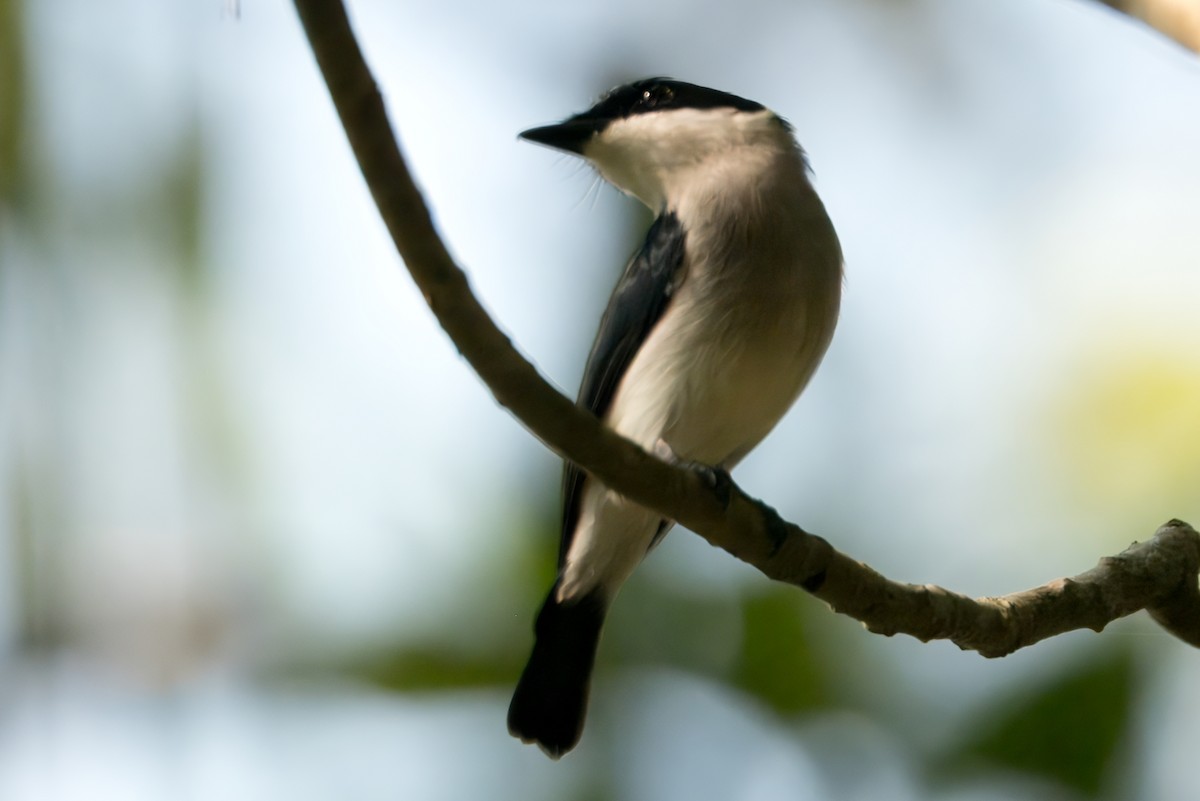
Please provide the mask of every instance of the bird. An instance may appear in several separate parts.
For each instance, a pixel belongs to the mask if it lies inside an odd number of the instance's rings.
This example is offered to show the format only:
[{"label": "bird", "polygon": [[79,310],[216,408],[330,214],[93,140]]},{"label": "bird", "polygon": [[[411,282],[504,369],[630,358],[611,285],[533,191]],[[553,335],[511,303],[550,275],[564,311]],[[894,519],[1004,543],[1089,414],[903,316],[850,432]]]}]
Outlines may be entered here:
[{"label": "bird", "polygon": [[[577,402],[611,429],[666,460],[730,470],[768,434],[808,384],[830,344],[839,314],[843,276],[842,250],[833,225],[811,182],[808,161],[787,121],[763,105],[726,92],[658,76],[631,82],[606,92],[593,106],[558,123],[524,130],[519,138],[584,158],[608,183],[647,206],[657,217],[616,284],[587,360]],[[607,611],[624,581],[673,524],[659,513],[632,503],[567,461],[564,471],[558,575],[535,620],[533,650],[516,686],[506,719],[510,733],[556,760],[576,746],[582,734],[596,652]]]}]

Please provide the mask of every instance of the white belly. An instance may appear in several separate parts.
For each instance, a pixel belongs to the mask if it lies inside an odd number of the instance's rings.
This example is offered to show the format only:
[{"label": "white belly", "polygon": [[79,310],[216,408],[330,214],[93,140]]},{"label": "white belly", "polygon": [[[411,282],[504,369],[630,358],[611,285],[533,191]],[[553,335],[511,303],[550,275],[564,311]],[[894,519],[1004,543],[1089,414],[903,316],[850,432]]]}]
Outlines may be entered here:
[{"label": "white belly", "polygon": [[[707,299],[687,293],[687,285],[633,360],[615,394],[606,422],[614,429],[649,451],[664,441],[679,459],[730,468],[766,436],[791,405],[815,370],[828,343],[836,317],[837,299],[796,296],[795,303],[777,303],[772,319],[737,320],[735,315],[756,306],[743,303],[740,309],[726,310],[726,326],[715,326],[688,304],[704,305]],[[641,560],[654,540],[662,516],[630,502],[589,478],[582,491],[579,522],[567,554],[559,594],[563,599],[581,596],[601,583],[614,592]]]}]

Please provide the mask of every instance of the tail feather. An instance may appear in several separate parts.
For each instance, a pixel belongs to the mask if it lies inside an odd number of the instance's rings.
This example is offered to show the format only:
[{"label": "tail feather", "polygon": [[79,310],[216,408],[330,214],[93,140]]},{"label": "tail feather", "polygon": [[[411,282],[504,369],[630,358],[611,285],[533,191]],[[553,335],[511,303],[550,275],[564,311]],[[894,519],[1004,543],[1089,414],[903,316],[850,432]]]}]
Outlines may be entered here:
[{"label": "tail feather", "polygon": [[535,624],[535,643],[532,653],[517,685],[508,713],[508,728],[511,734],[527,743],[536,743],[552,758],[557,759],[575,746],[580,738],[586,712],[590,679],[599,637],[607,605],[600,592],[596,591],[580,599],[560,602],[556,600],[557,584],[542,606]]}]

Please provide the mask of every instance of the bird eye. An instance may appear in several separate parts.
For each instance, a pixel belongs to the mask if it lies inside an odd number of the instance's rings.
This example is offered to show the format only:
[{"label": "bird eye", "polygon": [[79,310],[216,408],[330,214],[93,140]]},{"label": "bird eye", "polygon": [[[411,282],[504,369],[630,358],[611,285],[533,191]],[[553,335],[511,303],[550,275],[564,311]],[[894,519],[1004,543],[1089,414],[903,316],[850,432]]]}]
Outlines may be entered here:
[{"label": "bird eye", "polygon": [[657,85],[643,91],[637,106],[647,109],[654,109],[661,105],[670,103],[673,98],[673,91],[669,86]]}]

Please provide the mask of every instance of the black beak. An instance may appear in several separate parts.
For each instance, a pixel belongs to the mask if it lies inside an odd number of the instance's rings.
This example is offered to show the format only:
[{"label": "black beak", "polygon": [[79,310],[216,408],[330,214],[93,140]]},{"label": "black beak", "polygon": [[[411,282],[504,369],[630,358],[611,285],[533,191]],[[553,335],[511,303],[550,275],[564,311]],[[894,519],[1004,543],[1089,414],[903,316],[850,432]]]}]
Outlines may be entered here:
[{"label": "black beak", "polygon": [[597,130],[594,121],[588,120],[571,119],[559,124],[532,128],[520,133],[519,137],[526,140],[560,150],[582,155],[584,146]]}]

